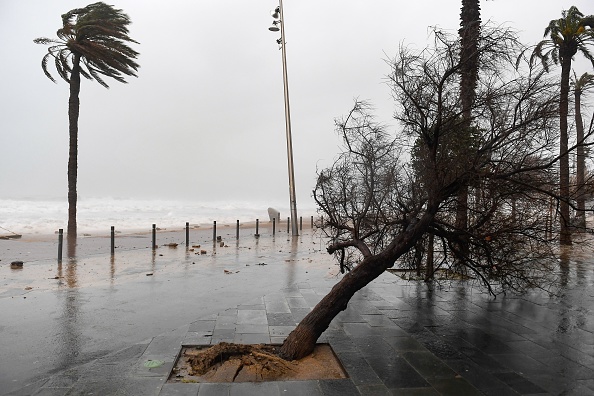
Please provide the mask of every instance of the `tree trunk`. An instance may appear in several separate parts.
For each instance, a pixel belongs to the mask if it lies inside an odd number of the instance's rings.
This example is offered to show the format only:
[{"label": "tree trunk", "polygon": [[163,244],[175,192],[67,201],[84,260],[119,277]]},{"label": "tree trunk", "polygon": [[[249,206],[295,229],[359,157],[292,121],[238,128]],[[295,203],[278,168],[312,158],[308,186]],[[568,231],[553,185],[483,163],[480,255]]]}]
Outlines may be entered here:
[{"label": "tree trunk", "polygon": [[70,78],[70,91],[68,111],[69,123],[69,149],[68,172],[68,218],[67,235],[70,244],[76,239],[77,227],[76,217],[77,211],[77,166],[78,144],[78,129],[79,107],[80,103],[79,99],[80,85],[80,55],[75,55],[73,61],[73,66]]},{"label": "tree trunk", "polygon": [[559,115],[560,113],[560,200],[560,245],[572,245],[570,227],[570,210],[569,201],[570,197],[569,184],[569,166],[568,143],[568,107],[569,85],[571,66],[571,56],[566,55],[561,57],[561,75],[560,98]]},{"label": "tree trunk", "polygon": [[[459,32],[461,43],[460,63],[461,63],[460,97],[463,121],[462,127],[460,131],[463,135],[460,140],[461,144],[466,145],[470,144],[471,109],[476,95],[475,93],[478,76],[479,55],[478,50],[478,42],[480,34],[480,9],[479,0],[462,0],[462,6],[460,16],[461,20]],[[456,216],[455,225],[460,230],[466,230],[468,226],[468,187],[466,185],[460,189],[457,197]],[[460,250],[466,255],[468,247],[463,236]],[[464,162],[467,158],[463,147],[459,160]]]},{"label": "tree trunk", "polygon": [[586,226],[585,207],[585,196],[584,192],[585,172],[585,164],[584,135],[584,129],[583,120],[581,114],[581,90],[576,86],[575,93],[575,122],[576,128],[577,150],[576,173],[576,198],[578,211],[577,212],[577,222],[576,226],[583,230]]},{"label": "tree trunk", "polygon": [[333,319],[342,311],[346,309],[348,303],[354,294],[379,276],[388,268],[392,267],[397,259],[410,250],[426,231],[436,213],[438,204],[431,207],[415,225],[397,235],[393,242],[381,253],[366,258],[340,280],[332,289],[297,326],[289,335],[282,345],[279,355],[286,360],[298,360],[312,353],[318,338],[328,327]]}]

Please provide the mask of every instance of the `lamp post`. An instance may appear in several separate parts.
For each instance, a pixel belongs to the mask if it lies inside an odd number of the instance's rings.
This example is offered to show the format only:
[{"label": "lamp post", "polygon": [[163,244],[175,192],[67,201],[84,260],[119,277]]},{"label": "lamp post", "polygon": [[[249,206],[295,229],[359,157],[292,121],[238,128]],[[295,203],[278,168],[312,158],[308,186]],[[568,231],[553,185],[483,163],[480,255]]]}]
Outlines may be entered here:
[{"label": "lamp post", "polygon": [[280,31],[281,37],[276,42],[281,46],[282,52],[283,77],[284,87],[285,117],[286,133],[289,182],[290,206],[292,236],[299,236],[297,221],[297,215],[294,172],[291,127],[289,99],[288,80],[286,58],[286,44],[284,26],[284,18],[282,0],[279,0],[279,5],[274,11],[272,15],[274,20],[269,30],[275,32]]}]

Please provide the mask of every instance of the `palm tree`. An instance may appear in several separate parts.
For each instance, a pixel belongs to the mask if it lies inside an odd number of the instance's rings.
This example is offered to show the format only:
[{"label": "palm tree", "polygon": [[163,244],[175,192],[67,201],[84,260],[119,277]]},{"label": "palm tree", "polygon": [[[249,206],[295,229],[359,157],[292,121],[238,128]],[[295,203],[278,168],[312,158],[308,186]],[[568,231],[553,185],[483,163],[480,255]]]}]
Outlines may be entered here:
[{"label": "palm tree", "polygon": [[[459,32],[461,48],[460,53],[460,98],[463,121],[460,133],[464,135],[461,138],[462,145],[470,143],[471,110],[476,94],[475,94],[478,78],[479,58],[478,45],[479,45],[481,21],[480,16],[480,0],[462,0],[462,5],[460,17],[461,20]],[[463,231],[467,229],[468,219],[468,186],[464,186],[459,192],[457,197],[456,218],[456,226],[459,230]],[[465,251],[469,248],[463,238],[460,248]],[[467,156],[462,152],[460,156],[461,161],[467,160]]]},{"label": "palm tree", "polygon": [[585,214],[585,198],[584,193],[585,171],[584,129],[583,120],[581,114],[581,99],[582,95],[585,91],[594,87],[594,74],[584,73],[579,79],[574,71],[574,81],[572,82],[574,87],[576,136],[577,144],[576,179],[576,199],[578,211],[577,214],[577,222],[576,226],[583,229],[586,227]]},{"label": "palm tree", "polygon": [[569,10],[563,10],[561,18],[550,21],[544,33],[544,37],[549,37],[536,45],[531,56],[531,62],[537,59],[541,60],[543,66],[547,71],[551,62],[561,65],[560,101],[559,105],[560,125],[560,192],[561,200],[560,205],[561,225],[560,242],[563,246],[572,244],[570,231],[569,186],[568,123],[568,103],[570,75],[573,57],[578,51],[594,65],[594,58],[587,46],[594,44],[594,32],[591,27],[586,29],[588,21],[576,7],[572,6]]},{"label": "palm tree", "polygon": [[110,77],[125,84],[123,75],[135,76],[139,66],[135,61],[139,54],[128,46],[127,42],[138,43],[128,36],[128,25],[132,22],[124,12],[102,2],[98,2],[82,8],[74,9],[61,16],[63,25],[57,32],[58,39],[42,38],[35,39],[34,43],[48,45],[48,53],[42,58],[42,68],[45,74],[51,81],[56,82],[48,70],[48,63],[52,57],[59,76],[69,83],[70,91],[68,111],[69,121],[68,199],[68,222],[67,233],[69,238],[76,238],[77,170],[80,76],[96,81],[104,87],[109,88],[102,76]]}]

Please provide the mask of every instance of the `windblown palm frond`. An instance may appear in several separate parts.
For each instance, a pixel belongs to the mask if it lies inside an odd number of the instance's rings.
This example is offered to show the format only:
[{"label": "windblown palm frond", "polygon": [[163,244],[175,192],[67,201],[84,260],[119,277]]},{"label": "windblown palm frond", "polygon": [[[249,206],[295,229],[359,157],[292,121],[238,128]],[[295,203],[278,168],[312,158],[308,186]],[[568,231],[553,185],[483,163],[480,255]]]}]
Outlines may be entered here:
[{"label": "windblown palm frond", "polygon": [[574,77],[572,83],[574,90],[580,94],[590,89],[594,88],[594,74],[588,73],[584,73],[578,78],[574,71]]},{"label": "windblown palm frond", "polygon": [[531,63],[539,59],[547,72],[551,62],[557,66],[562,59],[567,57],[572,58],[578,51],[594,65],[594,57],[587,46],[594,45],[594,31],[592,28],[594,17],[592,16],[585,17],[574,5],[570,9],[562,11],[562,18],[549,21],[549,25],[545,28],[544,37],[548,37],[537,44],[534,48],[530,58]]},{"label": "windblown palm frond", "polygon": [[108,89],[108,85],[101,76],[106,76],[114,79],[119,82],[126,83],[124,76],[135,76],[139,66],[135,61],[139,53],[128,46],[129,42],[138,43],[128,36],[128,26],[131,22],[128,16],[119,10],[102,2],[98,2],[85,7],[72,10],[62,16],[62,27],[57,32],[58,39],[38,38],[33,41],[38,44],[49,45],[48,52],[42,59],[42,68],[49,80],[55,81],[48,69],[49,61],[53,58],[58,75],[69,83],[75,57],[80,59],[85,67],[80,67],[80,74],[88,79],[95,80]]}]

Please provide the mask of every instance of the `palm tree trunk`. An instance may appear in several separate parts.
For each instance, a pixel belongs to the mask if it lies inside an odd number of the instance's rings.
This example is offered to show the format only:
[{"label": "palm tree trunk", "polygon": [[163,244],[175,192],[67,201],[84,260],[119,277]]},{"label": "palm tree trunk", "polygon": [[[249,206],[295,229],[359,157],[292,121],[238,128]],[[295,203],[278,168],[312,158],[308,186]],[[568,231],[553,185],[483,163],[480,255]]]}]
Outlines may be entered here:
[{"label": "palm tree trunk", "polygon": [[73,66],[70,78],[70,91],[68,111],[69,123],[69,149],[68,172],[68,218],[67,235],[70,244],[76,239],[77,227],[76,217],[77,211],[77,167],[78,145],[78,129],[79,107],[80,103],[79,99],[80,85],[80,55],[75,55],[73,59]]},{"label": "palm tree trunk", "polygon": [[562,56],[561,65],[560,108],[559,106],[560,122],[560,192],[560,245],[572,245],[570,226],[570,212],[569,201],[570,197],[569,188],[569,165],[568,142],[568,107],[569,85],[571,66],[571,56]]},{"label": "palm tree trunk", "polygon": [[[459,33],[461,40],[461,51],[460,56],[461,68],[460,97],[463,120],[461,131],[463,135],[460,141],[464,144],[470,144],[471,109],[475,98],[475,93],[478,75],[479,54],[478,51],[478,42],[480,34],[480,7],[479,0],[462,0],[461,17],[461,26]],[[459,230],[463,231],[467,229],[468,223],[468,207],[469,191],[468,186],[464,186],[459,190],[457,198],[456,215],[455,225]],[[468,246],[463,236],[460,249],[466,256]],[[462,161],[466,160],[466,156],[462,154],[460,160]]]},{"label": "palm tree trunk", "polygon": [[576,179],[577,188],[576,195],[577,207],[578,209],[576,217],[577,217],[577,222],[576,226],[584,230],[586,226],[585,211],[585,196],[584,192],[585,170],[585,152],[583,144],[584,136],[584,129],[583,120],[581,114],[581,89],[575,88],[575,119],[577,144]]}]

